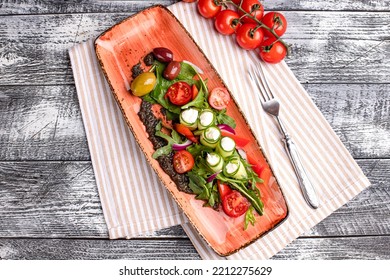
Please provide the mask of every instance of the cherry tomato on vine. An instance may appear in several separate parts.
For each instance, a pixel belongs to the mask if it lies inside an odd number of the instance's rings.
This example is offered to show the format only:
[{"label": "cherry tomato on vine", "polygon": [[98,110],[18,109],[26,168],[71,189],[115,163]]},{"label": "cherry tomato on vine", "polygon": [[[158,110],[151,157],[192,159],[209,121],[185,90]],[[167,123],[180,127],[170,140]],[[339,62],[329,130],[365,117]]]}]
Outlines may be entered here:
[{"label": "cherry tomato on vine", "polygon": [[250,23],[246,23],[239,27],[236,32],[236,40],[240,47],[241,47],[246,50],[250,50],[255,49],[260,46],[263,40],[264,36],[263,30],[262,29],[257,27],[257,24]]},{"label": "cherry tomato on vine", "polygon": [[217,5],[215,2],[215,0],[199,0],[198,5],[198,10],[201,15],[206,18],[212,18],[214,17],[221,11],[222,7],[221,5]]},{"label": "cherry tomato on vine", "polygon": [[250,204],[247,199],[243,196],[237,191],[233,190],[231,193],[225,196],[222,202],[223,209],[226,214],[231,217],[238,217],[244,214],[248,209]]},{"label": "cherry tomato on vine", "polygon": [[181,150],[181,151],[176,152],[174,156],[173,157],[173,166],[176,172],[180,174],[186,173],[192,169],[194,165],[194,160],[193,156],[189,152],[185,150]]},{"label": "cherry tomato on vine", "polygon": [[228,9],[227,9],[218,13],[215,20],[214,25],[218,32],[224,35],[230,35],[234,33],[239,25],[240,25],[239,20],[239,15],[235,11]]},{"label": "cherry tomato on vine", "polygon": [[168,88],[166,95],[169,98],[170,102],[174,104],[179,106],[184,105],[189,102],[192,98],[192,93],[191,86],[185,82],[180,82],[175,83]]},{"label": "cherry tomato on vine", "polygon": [[[265,14],[262,20],[261,20],[263,24],[270,28],[274,30],[276,34],[280,37],[284,34],[287,28],[287,21],[285,17],[281,13],[277,12],[268,12],[270,13]],[[269,31],[265,29],[263,29],[264,33],[265,36],[270,37],[274,37],[272,33]]]},{"label": "cherry tomato on vine", "polygon": [[275,42],[275,38],[269,38],[267,39],[261,43],[260,48],[260,56],[263,61],[270,63],[277,63],[283,60],[287,54],[287,50],[285,46],[279,41]]},{"label": "cherry tomato on vine", "polygon": [[[258,20],[261,21],[262,18],[264,13],[264,8],[262,4],[257,0],[243,0],[241,7],[244,11],[250,14]],[[256,21],[245,15],[242,19],[243,22],[248,23],[256,23]],[[239,12],[240,16],[244,15],[244,12],[240,11]]]}]

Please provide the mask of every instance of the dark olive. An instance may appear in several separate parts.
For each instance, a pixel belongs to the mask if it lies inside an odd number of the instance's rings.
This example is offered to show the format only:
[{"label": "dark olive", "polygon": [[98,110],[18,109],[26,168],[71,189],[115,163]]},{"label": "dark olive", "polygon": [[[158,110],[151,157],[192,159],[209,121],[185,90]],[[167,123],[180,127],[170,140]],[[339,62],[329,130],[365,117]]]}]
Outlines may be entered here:
[{"label": "dark olive", "polygon": [[180,62],[175,61],[171,61],[167,66],[164,71],[163,73],[163,77],[168,80],[174,80],[179,74],[181,69],[181,65]]},{"label": "dark olive", "polygon": [[171,62],[173,59],[173,55],[172,51],[166,48],[163,47],[153,48],[153,54],[158,61],[166,63]]}]

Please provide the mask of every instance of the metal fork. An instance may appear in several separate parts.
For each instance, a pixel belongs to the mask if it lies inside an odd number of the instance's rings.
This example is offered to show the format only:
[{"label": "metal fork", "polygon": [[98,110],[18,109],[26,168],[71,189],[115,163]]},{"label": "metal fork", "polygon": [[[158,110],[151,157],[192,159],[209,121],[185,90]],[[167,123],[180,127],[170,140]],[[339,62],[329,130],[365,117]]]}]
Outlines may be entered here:
[{"label": "metal fork", "polygon": [[319,201],[315,190],[303,166],[296,146],[287,131],[286,127],[280,118],[279,114],[280,104],[275,98],[269,86],[262,68],[260,64],[258,67],[252,66],[251,71],[248,71],[250,77],[252,81],[257,87],[259,90],[259,97],[264,111],[276,118],[280,130],[283,135],[283,141],[288,154],[293,166],[298,179],[301,190],[305,199],[310,206],[315,209],[319,207]]}]

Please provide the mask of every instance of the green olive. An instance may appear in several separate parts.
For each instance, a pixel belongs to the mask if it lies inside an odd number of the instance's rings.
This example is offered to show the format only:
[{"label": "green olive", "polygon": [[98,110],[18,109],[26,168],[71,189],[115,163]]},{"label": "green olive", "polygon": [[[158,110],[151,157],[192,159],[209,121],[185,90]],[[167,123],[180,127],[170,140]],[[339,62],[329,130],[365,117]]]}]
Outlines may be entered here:
[{"label": "green olive", "polygon": [[150,72],[146,72],[137,76],[132,82],[130,86],[131,92],[132,90],[133,95],[137,96],[141,96],[145,95],[149,93],[154,89],[156,82],[156,77],[154,73]]}]

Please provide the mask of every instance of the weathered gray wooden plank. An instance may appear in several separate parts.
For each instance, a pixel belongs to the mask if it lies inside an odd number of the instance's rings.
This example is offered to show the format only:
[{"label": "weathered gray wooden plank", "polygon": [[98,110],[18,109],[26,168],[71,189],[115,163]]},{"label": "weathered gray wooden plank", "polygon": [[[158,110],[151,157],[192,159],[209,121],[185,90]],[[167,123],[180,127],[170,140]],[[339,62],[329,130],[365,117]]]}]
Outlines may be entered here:
[{"label": "weathered gray wooden plank", "polygon": [[390,236],[382,236],[380,237],[359,237],[337,238],[300,238],[291,243],[287,247],[272,258],[276,260],[338,260],[350,259],[355,260],[377,260],[381,259],[388,260],[390,257]]},{"label": "weathered gray wooden plank", "polygon": [[[80,111],[78,104],[77,94],[74,86],[12,86],[10,87],[0,87],[0,160],[89,160],[90,157]],[[390,141],[390,107],[390,85],[386,84],[375,85],[349,84],[332,85],[310,84],[304,84],[304,86],[326,118],[354,157],[367,158],[390,157],[390,149],[388,145]]]},{"label": "weathered gray wooden plank", "polygon": [[42,87],[34,87],[27,86],[23,87],[0,87],[0,158],[9,160],[42,159],[57,160],[67,159],[72,160],[89,159],[90,157],[87,142],[77,98],[77,94],[74,86]]},{"label": "weathered gray wooden plank", "polygon": [[[84,237],[107,238],[107,231],[103,216],[91,165],[89,162],[0,162],[0,237],[67,238],[80,238]],[[371,181],[373,186],[365,191],[314,228],[306,236],[312,236],[382,235],[390,233],[390,179],[388,175],[390,171],[390,160],[359,160],[358,162]],[[178,227],[145,236],[168,236],[185,237],[184,231]]]},{"label": "weathered gray wooden plank", "polygon": [[[159,259],[201,259],[188,239],[148,240],[118,240],[114,241],[102,240],[26,239],[0,239],[0,259],[8,260],[13,259],[23,259],[27,260],[42,259],[142,259],[150,260]],[[289,245],[283,250],[273,257],[273,259],[286,260],[316,260],[361,259],[365,260],[370,259],[389,259],[390,255],[390,236],[383,236],[381,237],[370,237],[336,238],[327,239],[325,238],[304,238],[298,239]]]},{"label": "weathered gray wooden plank", "polygon": [[[90,13],[103,12],[101,13],[136,11],[154,4],[158,4],[169,5],[180,0],[169,0],[147,1],[143,0],[133,1],[117,1],[113,0],[109,1],[84,0],[80,1],[34,1],[28,0],[20,1],[12,0],[1,4],[0,14],[17,14],[69,13]],[[389,9],[389,3],[385,0],[373,0],[369,1],[365,0],[322,1],[310,0],[295,0],[291,1],[281,0],[265,1],[265,8],[268,10],[359,10],[380,11]]]},{"label": "weathered gray wooden plank", "polygon": [[4,3],[0,4],[0,15],[41,14],[73,13],[103,13],[126,12],[136,12],[153,5],[160,4],[166,6],[179,2],[181,0],[155,0],[153,1],[147,0],[107,1],[85,0],[73,0],[69,1],[65,0],[36,1],[28,0],[9,0]]},{"label": "weathered gray wooden plank", "polygon": [[[294,46],[292,56],[287,61],[300,81],[318,83],[322,82],[347,83],[388,83],[390,58],[390,12],[373,13],[361,12],[285,12],[289,22],[289,27],[285,37]],[[131,14],[116,13],[112,14],[81,14],[22,16],[0,16],[0,85],[31,84],[41,85],[46,84],[56,85],[73,83],[73,79],[67,52],[74,44],[96,36],[108,28]]]}]

